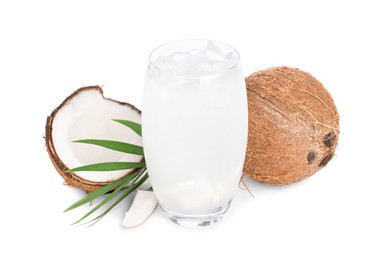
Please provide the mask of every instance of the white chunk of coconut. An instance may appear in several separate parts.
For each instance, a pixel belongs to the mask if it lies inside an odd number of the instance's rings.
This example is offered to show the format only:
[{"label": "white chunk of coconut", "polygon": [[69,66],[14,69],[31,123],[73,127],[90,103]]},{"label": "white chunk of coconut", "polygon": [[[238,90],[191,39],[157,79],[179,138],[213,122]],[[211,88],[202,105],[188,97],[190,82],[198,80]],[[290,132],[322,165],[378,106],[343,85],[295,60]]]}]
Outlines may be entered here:
[{"label": "white chunk of coconut", "polygon": [[143,223],[154,211],[158,203],[157,199],[152,191],[137,190],[136,196],[135,197],[130,208],[126,213],[122,225],[128,228],[137,226]]}]

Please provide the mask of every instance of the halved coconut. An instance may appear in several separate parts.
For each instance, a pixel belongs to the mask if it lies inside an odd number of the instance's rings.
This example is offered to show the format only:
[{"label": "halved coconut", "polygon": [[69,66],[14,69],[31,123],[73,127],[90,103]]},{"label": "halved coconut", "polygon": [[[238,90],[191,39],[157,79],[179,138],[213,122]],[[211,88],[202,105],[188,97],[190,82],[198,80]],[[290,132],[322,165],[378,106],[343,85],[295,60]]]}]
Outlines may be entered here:
[{"label": "halved coconut", "polygon": [[119,179],[133,172],[135,169],[127,170],[100,172],[87,171],[85,172],[65,172],[69,169],[90,164],[106,162],[139,162],[143,160],[143,156],[119,152],[95,145],[72,142],[76,140],[87,139],[99,139],[120,141],[137,145],[142,146],[142,142],[141,137],[129,128],[111,119],[121,119],[128,120],[139,123],[141,120],[141,112],[133,106],[127,103],[105,98],[102,89],[98,86],[81,87],[64,100],[63,103],[56,108],[47,119],[45,137],[47,150],[52,162],[60,175],[62,176],[67,184],[84,190],[90,192]]}]

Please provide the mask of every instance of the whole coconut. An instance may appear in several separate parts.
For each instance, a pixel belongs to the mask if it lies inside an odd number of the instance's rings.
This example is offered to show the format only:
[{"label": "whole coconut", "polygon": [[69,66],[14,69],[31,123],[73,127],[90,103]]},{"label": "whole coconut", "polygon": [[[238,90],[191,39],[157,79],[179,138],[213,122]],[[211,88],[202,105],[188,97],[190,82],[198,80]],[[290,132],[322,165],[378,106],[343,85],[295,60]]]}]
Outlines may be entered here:
[{"label": "whole coconut", "polygon": [[285,67],[277,67],[256,72],[246,78],[249,112],[249,136],[244,170],[246,174],[255,179],[269,184],[290,184],[309,177],[326,165],[333,156],[337,145],[339,134],[339,116],[332,97],[320,82],[308,73],[295,68]]}]

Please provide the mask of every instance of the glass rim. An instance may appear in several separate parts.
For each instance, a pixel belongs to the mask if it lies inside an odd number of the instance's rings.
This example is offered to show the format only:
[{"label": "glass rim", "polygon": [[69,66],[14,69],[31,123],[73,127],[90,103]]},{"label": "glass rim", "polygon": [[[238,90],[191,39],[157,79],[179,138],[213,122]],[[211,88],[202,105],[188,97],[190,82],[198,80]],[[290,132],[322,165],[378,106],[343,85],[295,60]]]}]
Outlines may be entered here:
[{"label": "glass rim", "polygon": [[232,65],[227,68],[223,70],[212,73],[208,75],[196,76],[189,76],[179,75],[175,73],[172,73],[174,78],[195,79],[213,77],[220,75],[234,69],[235,68],[240,64],[240,55],[238,51],[233,47],[229,45],[222,42],[208,39],[194,38],[190,38],[186,39],[181,39],[167,42],[160,45],[159,45],[150,52],[149,57],[149,66],[159,71],[166,72],[168,72],[167,71],[153,64],[152,57],[158,50],[166,46],[177,43],[184,42],[192,42],[199,41],[208,42],[212,42],[225,47],[231,50],[236,56],[236,60]]}]

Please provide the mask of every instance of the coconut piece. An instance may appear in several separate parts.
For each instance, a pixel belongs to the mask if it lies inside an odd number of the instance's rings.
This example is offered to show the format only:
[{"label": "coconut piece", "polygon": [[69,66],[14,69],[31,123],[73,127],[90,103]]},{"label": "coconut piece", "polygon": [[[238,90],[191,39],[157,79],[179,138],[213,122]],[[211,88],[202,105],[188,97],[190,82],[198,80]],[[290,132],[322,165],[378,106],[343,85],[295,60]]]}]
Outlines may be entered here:
[{"label": "coconut piece", "polygon": [[126,213],[122,225],[128,228],[137,226],[143,223],[154,211],[157,206],[158,202],[153,192],[151,191],[137,190],[137,192],[130,208]]},{"label": "coconut piece", "polygon": [[113,121],[112,119],[123,119],[137,122],[141,122],[141,112],[136,108],[130,104],[110,99],[104,97],[102,89],[99,86],[81,87],[64,100],[51,114],[47,119],[45,137],[47,150],[53,164],[58,172],[64,179],[67,184],[84,190],[90,192],[119,179],[134,171],[134,169],[126,170],[102,172],[84,171],[86,172],[65,172],[69,169],[85,165],[106,162],[115,162],[119,161],[130,162],[139,162],[143,160],[142,156],[119,152],[93,145],[72,142],[81,139],[100,139],[120,141],[142,146],[142,141],[140,136],[127,127]]},{"label": "coconut piece", "polygon": [[249,112],[249,135],[244,169],[245,173],[255,179],[266,183],[277,184],[289,184],[306,178],[314,174],[327,164],[333,157],[339,139],[339,116],[332,97],[320,82],[308,73],[295,68],[283,67],[277,67],[256,72],[246,78]]}]

